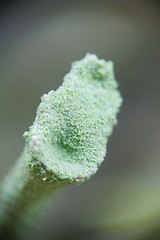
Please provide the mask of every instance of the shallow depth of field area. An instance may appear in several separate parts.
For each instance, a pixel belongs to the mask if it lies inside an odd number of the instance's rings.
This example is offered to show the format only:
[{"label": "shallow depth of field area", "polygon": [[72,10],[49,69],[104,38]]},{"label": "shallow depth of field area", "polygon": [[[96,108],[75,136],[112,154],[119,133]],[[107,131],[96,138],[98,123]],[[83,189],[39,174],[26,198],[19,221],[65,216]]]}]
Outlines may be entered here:
[{"label": "shallow depth of field area", "polygon": [[23,149],[24,143],[23,134],[32,123],[35,117],[35,112],[42,95],[52,89],[56,89],[62,84],[63,76],[70,70],[70,63],[83,57],[88,52],[95,53],[100,58],[114,61],[115,73],[124,102],[114,132],[107,145],[107,155],[97,174],[84,184],[80,186],[70,186],[61,191],[51,200],[42,217],[31,234],[30,240],[87,240],[149,240],[160,239],[160,150],[159,146],[160,140],[160,96],[159,92],[160,84],[160,69],[159,65],[160,59],[160,33],[159,29],[160,21],[160,5],[158,1],[102,1],[91,0],[81,1],[14,1],[1,5],[0,24],[0,181],[6,175]]}]

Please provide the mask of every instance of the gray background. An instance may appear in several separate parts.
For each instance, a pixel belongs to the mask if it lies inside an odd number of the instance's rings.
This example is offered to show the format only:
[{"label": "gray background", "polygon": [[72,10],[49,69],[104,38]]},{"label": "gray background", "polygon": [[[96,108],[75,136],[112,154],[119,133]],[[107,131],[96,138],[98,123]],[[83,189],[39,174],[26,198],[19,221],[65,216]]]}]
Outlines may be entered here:
[{"label": "gray background", "polygon": [[37,106],[40,102],[40,96],[52,89],[56,89],[63,82],[63,77],[70,69],[71,62],[82,58],[88,52],[97,54],[101,58],[114,61],[115,67],[115,72],[124,101],[122,109],[118,117],[119,123],[116,127],[107,147],[108,152],[105,160],[96,175],[83,185],[78,187],[72,186],[66,188],[53,198],[47,207],[43,217],[37,225],[30,239],[64,240],[68,239],[97,240],[105,239],[109,240],[144,239],[159,239],[158,228],[160,224],[160,123],[160,6],[157,1],[88,1],[13,1],[1,6],[0,25],[0,178],[2,179],[13,165],[23,148],[24,142],[22,135],[33,122]]}]

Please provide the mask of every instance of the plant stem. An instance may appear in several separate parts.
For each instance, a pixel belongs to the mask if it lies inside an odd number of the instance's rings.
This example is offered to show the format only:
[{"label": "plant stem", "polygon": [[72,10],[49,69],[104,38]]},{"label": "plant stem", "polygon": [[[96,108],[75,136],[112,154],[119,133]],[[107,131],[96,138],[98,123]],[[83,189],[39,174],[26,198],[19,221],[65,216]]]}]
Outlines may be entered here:
[{"label": "plant stem", "polygon": [[32,176],[28,170],[27,164],[28,162],[26,149],[21,156],[17,161],[16,165],[14,167],[4,180],[1,185],[0,192],[1,192],[0,199],[0,239],[18,239],[25,238],[21,236],[27,233],[24,231],[37,224],[35,222],[37,218],[41,213],[43,206],[49,197],[59,188],[63,187],[64,183],[55,181],[56,182],[49,183],[43,180],[36,177],[37,176]]},{"label": "plant stem", "polygon": [[1,233],[8,233],[12,238],[18,239],[28,222],[34,222],[33,215],[41,212],[40,206],[44,203],[49,196],[59,188],[65,185],[74,183],[79,184],[90,178],[97,170],[104,158],[106,151],[106,144],[112,132],[113,126],[117,123],[116,116],[122,101],[114,75],[112,62],[107,62],[103,60],[99,60],[95,55],[88,54],[85,58],[78,62],[75,62],[72,66],[71,72],[65,76],[63,84],[57,91],[51,91],[41,98],[42,101],[37,110],[36,118],[33,124],[24,135],[26,142],[25,148],[23,153],[15,166],[1,184],[0,193],[0,229]]}]

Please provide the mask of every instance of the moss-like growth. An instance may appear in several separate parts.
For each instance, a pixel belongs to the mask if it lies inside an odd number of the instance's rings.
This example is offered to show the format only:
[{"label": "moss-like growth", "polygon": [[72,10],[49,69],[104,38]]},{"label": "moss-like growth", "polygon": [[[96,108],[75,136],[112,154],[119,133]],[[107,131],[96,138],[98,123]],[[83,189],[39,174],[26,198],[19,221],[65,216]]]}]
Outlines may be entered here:
[{"label": "moss-like growth", "polygon": [[66,184],[83,182],[94,174],[103,160],[106,152],[106,144],[116,122],[116,116],[122,101],[119,91],[117,89],[117,83],[114,77],[112,62],[107,62],[104,60],[99,60],[95,55],[87,54],[85,58],[72,64],[71,72],[65,76],[62,86],[56,91],[51,90],[48,94],[44,94],[41,99],[42,101],[37,110],[36,118],[33,124],[29,129],[29,131],[24,133],[26,144],[24,152],[13,169],[3,182],[0,189],[0,228],[6,231],[10,230],[13,240],[13,231],[16,236],[19,231],[19,222],[23,222],[28,221],[27,214],[31,213],[31,209],[45,198],[56,189]]},{"label": "moss-like growth", "polygon": [[[88,54],[83,60],[73,63],[71,71],[65,76],[63,84],[57,91],[51,91],[42,97],[42,101],[38,108],[36,118],[34,124],[24,135],[27,141],[28,153],[30,156],[30,166],[32,173],[37,175],[46,181],[54,181],[81,182],[88,178],[97,171],[98,167],[103,160],[106,152],[106,146],[107,140],[116,122],[116,115],[119,109],[121,102],[121,98],[117,88],[117,83],[114,78],[112,62],[107,62],[103,60],[99,60],[95,55]],[[38,166],[38,173],[36,170]]]}]

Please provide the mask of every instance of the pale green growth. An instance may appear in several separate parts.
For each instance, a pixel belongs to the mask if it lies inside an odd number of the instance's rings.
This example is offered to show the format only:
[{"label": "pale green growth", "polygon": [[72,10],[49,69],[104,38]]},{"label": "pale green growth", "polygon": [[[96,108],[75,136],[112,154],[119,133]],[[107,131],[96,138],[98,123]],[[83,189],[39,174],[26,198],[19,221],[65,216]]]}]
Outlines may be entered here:
[{"label": "pale green growth", "polygon": [[[116,116],[122,101],[119,91],[117,89],[117,83],[114,77],[113,68],[113,63],[98,59],[95,55],[87,54],[85,58],[72,64],[71,71],[65,76],[63,84],[55,91],[51,90],[48,94],[44,94],[41,99],[42,101],[38,107],[35,121],[28,131],[24,133],[26,144],[24,151],[21,157],[14,168],[1,185],[0,194],[0,224],[5,231],[12,231],[19,228],[19,223],[26,222],[26,217],[33,209],[34,203],[40,202],[56,189],[68,183],[80,183],[91,177],[97,170],[104,158],[106,151],[106,144],[116,122]],[[10,224],[12,229],[9,228]]]},{"label": "pale green growth", "polygon": [[73,63],[71,71],[65,76],[63,84],[57,91],[51,91],[42,97],[42,101],[38,108],[36,118],[34,124],[24,135],[27,141],[28,149],[28,153],[30,157],[30,168],[33,174],[35,174],[46,181],[54,181],[81,182],[88,178],[97,171],[98,167],[103,160],[106,152],[106,145],[108,138],[112,131],[113,127],[116,123],[116,115],[121,104],[121,98],[117,88],[117,83],[114,78],[112,62],[107,62],[103,60],[99,60],[95,55],[87,54],[83,60]]}]

